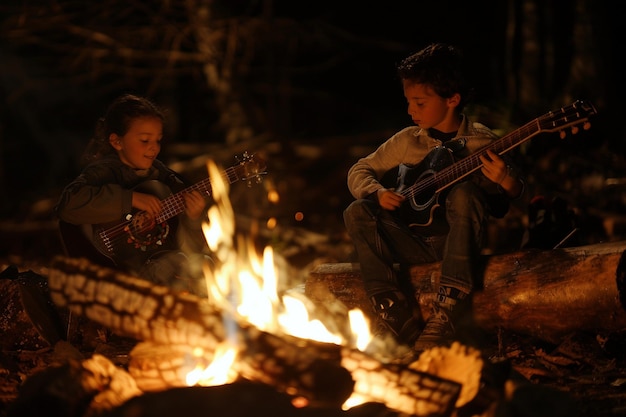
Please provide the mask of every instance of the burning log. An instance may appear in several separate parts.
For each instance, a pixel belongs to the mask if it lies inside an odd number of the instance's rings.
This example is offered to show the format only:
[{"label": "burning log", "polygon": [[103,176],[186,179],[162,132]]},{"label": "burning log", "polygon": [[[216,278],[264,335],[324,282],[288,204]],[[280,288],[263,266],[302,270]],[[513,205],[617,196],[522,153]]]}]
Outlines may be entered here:
[{"label": "burning log", "polygon": [[[113,408],[136,396],[142,394],[129,374],[116,366],[105,357],[99,354],[94,354],[91,358],[81,361],[74,358],[59,362],[28,378],[20,389],[20,396],[10,406],[7,415],[19,417],[50,415],[61,416],[97,416],[102,412]],[[60,346],[66,342],[59,342]]]},{"label": "burning log", "polygon": [[[542,251],[538,250],[527,250],[501,255],[484,256],[483,272],[484,280],[482,288],[476,291],[473,298],[473,312],[476,323],[487,329],[503,328],[536,337],[554,343],[562,341],[565,336],[574,332],[590,330],[595,331],[618,332],[626,330],[626,242],[614,242],[586,246]],[[359,308],[369,313],[371,309],[361,283],[358,263],[322,264],[311,272],[306,282],[305,293],[313,301],[322,304],[338,298],[349,308]],[[440,270],[440,263],[412,266],[408,272],[424,316],[428,315],[428,309],[434,297],[433,288]]]},{"label": "burning log", "polygon": [[352,374],[356,381],[355,393],[378,402],[384,403],[387,407],[415,416],[449,416],[453,411],[461,390],[461,384],[430,374],[399,365],[389,364],[384,364],[361,352],[350,349],[344,351],[344,358],[342,363]]},{"label": "burning log", "polygon": [[[203,387],[171,388],[163,391],[147,393],[141,396],[136,397],[101,417],[146,417],[182,415],[186,417],[229,416],[237,417],[254,415],[278,417],[311,417],[315,416],[308,410],[299,409],[292,404],[288,395],[278,392],[271,387],[263,384],[244,381],[210,387]],[[316,409],[316,415],[328,417],[335,417],[345,416],[340,410],[327,408]]]},{"label": "burning log", "polygon": [[214,350],[225,337],[226,330],[219,312],[213,311],[207,303],[198,303],[196,298],[183,293],[175,294],[167,288],[153,285],[148,281],[135,278],[114,270],[100,267],[84,259],[55,258],[49,271],[48,282],[51,297],[57,306],[70,308],[73,313],[83,316],[110,328],[120,335],[143,340],[150,340],[167,345],[186,344]]},{"label": "burning log", "polygon": [[241,417],[253,415],[279,417],[381,417],[406,417],[406,414],[396,413],[386,409],[380,404],[369,403],[346,411],[334,408],[299,408],[293,405],[290,397],[286,394],[277,392],[271,387],[257,383],[244,381],[212,387],[201,387],[175,388],[155,393],[148,393],[134,398],[109,413],[104,414],[99,417],[149,417],[182,415],[186,417],[225,416]]},{"label": "burning log", "polygon": [[[205,300],[192,295],[180,294],[121,273],[94,265],[83,259],[56,258],[48,273],[49,288],[54,302],[105,326],[121,335],[143,340],[131,353],[129,370],[140,388],[150,390],[185,385],[181,371],[185,369],[194,350],[201,349],[204,353],[203,360],[211,362],[222,343],[227,342],[239,348],[238,359],[233,365],[234,369],[242,378],[271,385],[295,397],[304,397],[309,403],[341,406],[351,394],[358,394],[370,401],[382,402],[390,408],[410,415],[423,416],[447,416],[452,413],[461,388],[459,383],[398,364],[383,363],[355,349],[293,337],[285,334],[277,335],[265,332],[241,322],[214,308]],[[236,331],[230,331],[234,323]]]},{"label": "burning log", "polygon": [[[335,397],[339,393],[350,393],[352,387],[338,389],[340,371],[331,372],[328,366],[321,368],[316,361],[334,358],[339,362],[340,352],[338,347],[294,338],[287,343],[288,336],[278,337],[261,331],[244,323],[237,323],[235,319],[215,309],[205,300],[189,294],[177,293],[165,287],[155,286],[146,281],[95,265],[83,259],[56,258],[50,270],[48,279],[52,299],[59,307],[67,307],[73,312],[86,317],[109,328],[120,335],[151,342],[167,347],[169,355],[174,352],[168,347],[187,346],[186,354],[190,354],[193,349],[201,349],[209,354],[218,350],[221,343],[228,342],[240,349],[240,355],[245,359],[240,363],[242,376],[284,388],[295,387],[300,394],[321,401],[338,401],[333,398],[319,398],[325,386],[318,381],[328,375],[334,376],[335,390],[330,395]],[[174,368],[161,369],[162,386],[184,384],[184,380],[172,374],[179,371],[178,362],[164,361]],[[228,322],[237,325],[238,329],[227,334]],[[140,369],[149,369],[144,360],[134,373],[141,373]],[[147,371],[149,379],[156,376],[151,371]]]}]

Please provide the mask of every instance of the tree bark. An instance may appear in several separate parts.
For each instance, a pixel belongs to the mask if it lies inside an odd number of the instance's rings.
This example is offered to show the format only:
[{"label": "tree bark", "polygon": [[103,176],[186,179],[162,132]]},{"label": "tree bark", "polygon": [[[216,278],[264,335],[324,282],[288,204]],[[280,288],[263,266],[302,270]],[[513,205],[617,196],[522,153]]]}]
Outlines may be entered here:
[{"label": "tree bark", "polygon": [[[484,284],[473,293],[473,313],[476,323],[487,330],[502,328],[536,337],[552,343],[559,343],[567,335],[575,332],[588,331],[618,332],[626,330],[626,292],[626,241],[552,250],[525,250],[507,254],[484,256],[483,274]],[[328,302],[336,297],[349,308],[360,308],[368,314],[371,308],[362,286],[358,264],[322,264],[311,272],[304,288],[307,296],[317,302]],[[427,308],[434,297],[434,289],[440,268],[440,262],[410,267],[410,279],[422,308]]]}]

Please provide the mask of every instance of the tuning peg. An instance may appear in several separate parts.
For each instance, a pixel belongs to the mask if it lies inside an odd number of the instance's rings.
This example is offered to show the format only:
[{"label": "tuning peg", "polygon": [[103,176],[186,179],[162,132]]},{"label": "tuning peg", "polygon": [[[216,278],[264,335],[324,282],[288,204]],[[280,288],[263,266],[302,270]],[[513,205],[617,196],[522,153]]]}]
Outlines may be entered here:
[{"label": "tuning peg", "polygon": [[253,155],[250,155],[248,151],[244,151],[242,155],[241,156],[235,155],[235,159],[238,164],[243,164],[248,161],[252,159]]},{"label": "tuning peg", "polygon": [[591,123],[587,121],[583,125],[583,129],[585,130],[589,130],[591,127]]},{"label": "tuning peg", "polygon": [[566,137],[566,132],[562,130],[559,133],[560,140],[561,139],[565,139]]},{"label": "tuning peg", "polygon": [[574,135],[578,133],[579,131],[579,127],[577,126],[573,126],[571,130]]}]

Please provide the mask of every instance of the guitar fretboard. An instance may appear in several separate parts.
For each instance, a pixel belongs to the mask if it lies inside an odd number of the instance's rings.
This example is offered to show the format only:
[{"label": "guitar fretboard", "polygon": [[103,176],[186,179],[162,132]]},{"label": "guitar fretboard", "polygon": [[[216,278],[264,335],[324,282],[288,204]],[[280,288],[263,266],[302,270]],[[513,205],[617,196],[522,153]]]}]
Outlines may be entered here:
[{"label": "guitar fretboard", "polygon": [[437,192],[465,177],[478,169],[483,165],[480,158],[489,149],[500,155],[505,153],[518,146],[541,132],[548,132],[561,131],[566,128],[585,122],[592,115],[596,114],[596,110],[592,104],[584,101],[578,100],[569,106],[550,112],[527,123],[521,127],[499,139],[477,152],[473,153],[457,162],[438,171],[424,180],[406,188],[402,193],[406,197],[412,197],[424,191],[435,188]]},{"label": "guitar fretboard", "polygon": [[[193,191],[198,191],[206,197],[211,196],[212,192],[211,182],[210,178],[206,178],[181,191],[166,198],[161,201],[162,205],[162,209],[156,220],[159,223],[164,222],[184,211],[185,207],[184,200],[184,194]],[[237,174],[237,167],[232,167],[225,170],[221,175],[224,180],[230,184],[231,184],[241,179]]]},{"label": "guitar fretboard", "polygon": [[479,157],[489,149],[500,155],[505,153],[518,146],[541,132],[539,125],[539,119],[535,119],[511,133],[493,142],[478,152],[471,154],[457,163],[451,165],[434,174],[434,181],[438,190],[444,188],[448,185],[470,174],[478,169],[483,165]]}]

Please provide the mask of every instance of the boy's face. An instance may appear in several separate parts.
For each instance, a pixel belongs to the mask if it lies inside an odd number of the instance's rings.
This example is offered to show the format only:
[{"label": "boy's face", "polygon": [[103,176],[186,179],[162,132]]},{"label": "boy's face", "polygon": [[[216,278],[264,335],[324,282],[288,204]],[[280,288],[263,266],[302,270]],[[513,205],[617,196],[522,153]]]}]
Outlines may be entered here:
[{"label": "boy's face", "polygon": [[142,117],[132,121],[128,132],[122,136],[115,134],[110,135],[110,143],[116,150],[121,161],[132,168],[144,170],[150,168],[160,152],[163,126],[160,119],[151,117]]},{"label": "boy's face", "polygon": [[460,119],[457,109],[461,96],[457,93],[450,98],[444,98],[440,96],[429,86],[425,84],[418,84],[407,80],[403,80],[403,91],[408,104],[408,113],[415,124],[424,129],[434,128],[445,133],[456,131],[460,125]]}]

